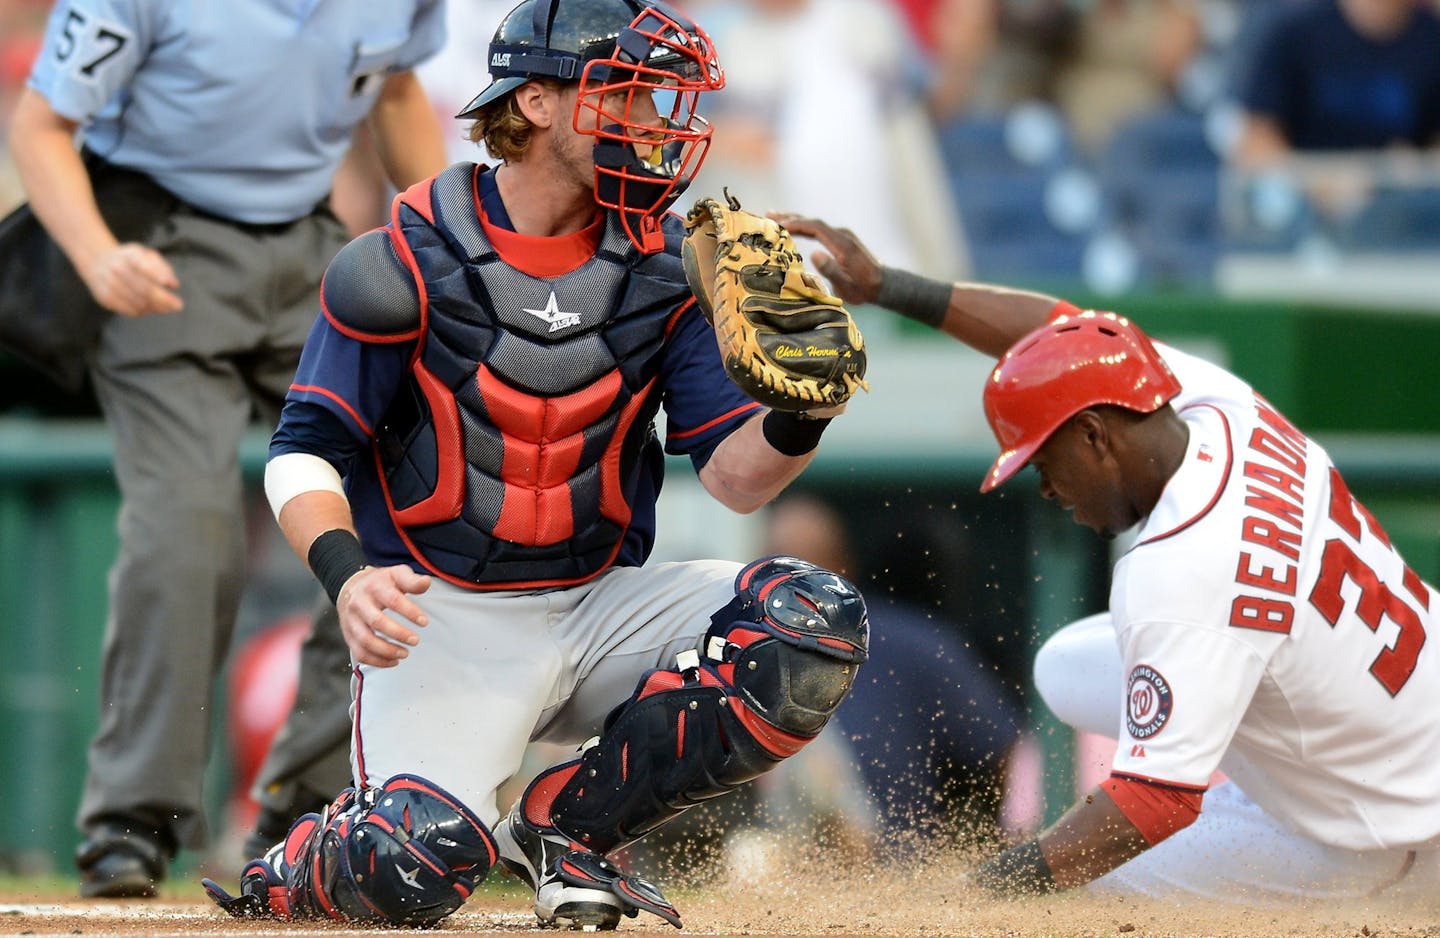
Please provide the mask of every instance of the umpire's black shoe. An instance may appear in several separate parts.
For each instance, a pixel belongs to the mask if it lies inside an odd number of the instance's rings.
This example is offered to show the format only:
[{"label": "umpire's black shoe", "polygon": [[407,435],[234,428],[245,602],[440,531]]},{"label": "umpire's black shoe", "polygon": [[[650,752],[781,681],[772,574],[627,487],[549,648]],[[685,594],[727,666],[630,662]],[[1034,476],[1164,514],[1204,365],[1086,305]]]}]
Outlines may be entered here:
[{"label": "umpire's black shoe", "polygon": [[99,825],[77,851],[76,864],[80,871],[80,893],[83,898],[145,898],[155,896],[158,883],[165,878],[169,857],[153,834],[136,830],[133,826],[113,822]]}]

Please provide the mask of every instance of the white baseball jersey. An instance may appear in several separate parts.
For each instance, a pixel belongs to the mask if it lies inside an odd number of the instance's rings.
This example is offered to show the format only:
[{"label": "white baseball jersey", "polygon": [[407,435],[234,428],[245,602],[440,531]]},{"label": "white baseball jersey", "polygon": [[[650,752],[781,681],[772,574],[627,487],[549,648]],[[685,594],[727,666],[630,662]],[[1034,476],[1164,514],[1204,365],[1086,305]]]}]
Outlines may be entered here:
[{"label": "white baseball jersey", "polygon": [[1184,461],[1113,574],[1110,604],[1125,676],[1125,700],[1114,769],[1119,774],[1202,789],[1229,748],[1226,769],[1257,804],[1300,833],[1332,846],[1361,849],[1440,845],[1440,642],[1428,640],[1436,628],[1437,592],[1407,567],[1373,517],[1352,496],[1326,454],[1238,378],[1199,358],[1156,344],[1184,387],[1172,403],[1191,430]]}]

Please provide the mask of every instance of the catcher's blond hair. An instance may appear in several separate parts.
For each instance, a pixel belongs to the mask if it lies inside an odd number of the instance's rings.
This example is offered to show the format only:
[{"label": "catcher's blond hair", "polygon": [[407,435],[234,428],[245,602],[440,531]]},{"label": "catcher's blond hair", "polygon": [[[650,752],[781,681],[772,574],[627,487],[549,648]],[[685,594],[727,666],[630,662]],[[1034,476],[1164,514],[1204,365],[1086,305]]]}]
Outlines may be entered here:
[{"label": "catcher's blond hair", "polygon": [[[527,151],[533,137],[534,127],[524,115],[516,102],[516,95],[512,92],[486,105],[478,114],[468,130],[467,137],[473,143],[482,144],[492,157],[502,162],[515,162],[521,159]],[[559,88],[561,83],[546,79],[535,79],[552,88]]]}]

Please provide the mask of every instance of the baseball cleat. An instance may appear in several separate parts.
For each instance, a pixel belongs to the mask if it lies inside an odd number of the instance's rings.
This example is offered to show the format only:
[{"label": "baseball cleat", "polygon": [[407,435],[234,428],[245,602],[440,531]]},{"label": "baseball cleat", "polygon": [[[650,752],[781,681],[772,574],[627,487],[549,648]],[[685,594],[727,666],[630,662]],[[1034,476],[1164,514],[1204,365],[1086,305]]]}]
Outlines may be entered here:
[{"label": "baseball cleat", "polygon": [[617,927],[623,911],[621,900],[605,886],[590,887],[568,883],[558,872],[557,862],[570,853],[583,852],[567,839],[556,835],[546,835],[525,822],[517,807],[497,825],[494,832],[500,860],[506,868],[518,876],[535,890],[534,912],[541,923],[583,931],[612,930]]}]

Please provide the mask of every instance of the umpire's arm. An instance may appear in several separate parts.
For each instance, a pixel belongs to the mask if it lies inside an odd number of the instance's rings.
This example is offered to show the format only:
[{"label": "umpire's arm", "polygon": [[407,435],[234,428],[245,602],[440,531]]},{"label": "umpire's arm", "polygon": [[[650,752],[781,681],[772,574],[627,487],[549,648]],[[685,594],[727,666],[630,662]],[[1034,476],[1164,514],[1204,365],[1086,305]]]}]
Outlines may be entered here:
[{"label": "umpire's arm", "polygon": [[130,316],[180,311],[179,282],[170,264],[159,252],[138,243],[121,244],[102,218],[88,173],[74,142],[80,124],[56,112],[44,96],[32,88],[24,89],[13,113],[9,141],[14,162],[33,212],[74,267],[98,304],[116,314]]},{"label": "umpire's arm", "polygon": [[437,114],[421,84],[413,72],[405,71],[388,76],[368,116],[368,122],[380,160],[391,183],[400,191],[439,172],[447,165],[446,150]]}]

